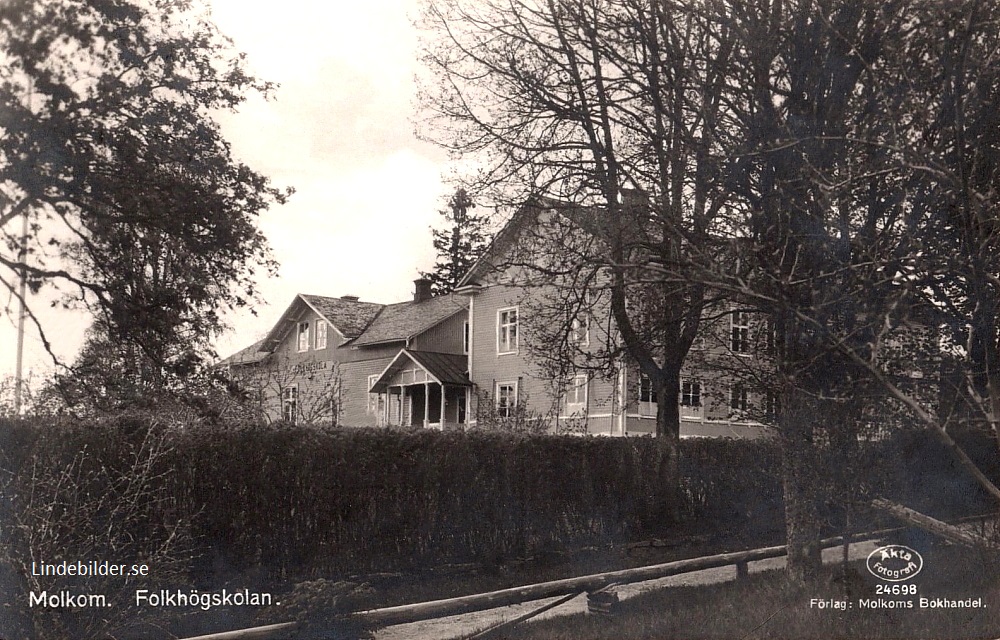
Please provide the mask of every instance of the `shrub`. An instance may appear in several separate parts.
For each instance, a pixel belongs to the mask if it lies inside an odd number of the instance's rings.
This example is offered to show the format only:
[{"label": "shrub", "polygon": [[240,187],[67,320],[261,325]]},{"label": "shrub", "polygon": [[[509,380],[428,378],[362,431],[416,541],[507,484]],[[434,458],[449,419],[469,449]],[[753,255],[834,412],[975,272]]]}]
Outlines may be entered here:
[{"label": "shrub", "polygon": [[[658,483],[666,449],[655,438],[600,438],[483,431],[467,432],[399,431],[279,425],[224,429],[201,426],[168,430],[135,419],[77,424],[8,422],[0,449],[5,507],[16,527],[4,529],[4,544],[27,583],[29,562],[97,559],[154,565],[157,579],[199,585],[239,575],[244,587],[279,578],[305,579],[432,566],[450,562],[502,563],[541,552],[690,534],[749,537],[748,543],[778,537],[783,527],[779,454],[775,441],[696,439],[681,441],[681,521],[664,514],[668,488]],[[952,499],[954,509],[974,510],[977,493],[944,450],[926,435],[901,432],[889,440],[858,447],[840,479],[836,457],[822,473],[831,504],[823,506],[830,530],[839,531],[845,506],[881,495],[930,509]],[[69,627],[57,611],[44,623],[58,636]],[[985,460],[996,457],[988,442],[969,451]],[[134,615],[134,606],[109,610]],[[57,588],[52,580],[36,587]]]},{"label": "shrub", "polygon": [[[36,638],[103,637],[139,623],[153,623],[160,614],[155,610],[140,613],[133,607],[137,579],[143,588],[155,589],[160,585],[184,583],[191,556],[190,516],[172,495],[168,469],[162,464],[171,451],[170,434],[152,424],[123,421],[97,421],[85,425],[66,422],[41,422],[28,428],[26,423],[10,422],[0,426],[16,437],[4,442],[3,468],[7,473],[2,488],[12,527],[5,529],[3,544],[7,561],[18,571],[23,583],[15,601],[31,614]],[[125,565],[146,564],[150,569],[147,577],[36,575],[32,563],[63,563],[99,561]],[[107,599],[107,607],[84,609],[27,607],[30,594],[57,594],[64,591],[74,594],[103,594]]]},{"label": "shrub", "polygon": [[482,432],[391,431],[368,429],[319,430],[285,425],[279,428],[256,428],[223,432],[194,430],[183,433],[175,451],[179,499],[200,515],[198,522],[203,539],[235,567],[268,563],[284,567],[311,566],[317,571],[383,569],[387,566],[422,565],[444,561],[498,561],[555,546],[594,544],[641,535],[660,526],[658,510],[664,490],[654,485],[653,475],[633,472],[659,463],[663,449],[651,439],[614,440]]}]

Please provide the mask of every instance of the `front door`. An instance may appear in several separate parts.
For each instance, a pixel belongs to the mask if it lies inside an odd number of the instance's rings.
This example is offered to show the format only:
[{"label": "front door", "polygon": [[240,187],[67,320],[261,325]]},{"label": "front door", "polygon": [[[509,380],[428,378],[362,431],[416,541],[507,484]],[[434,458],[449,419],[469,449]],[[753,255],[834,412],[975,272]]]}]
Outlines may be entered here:
[{"label": "front door", "polygon": [[409,403],[409,414],[410,420],[406,423],[410,426],[424,426],[424,417],[425,399],[426,397],[424,385],[413,385],[407,387]]}]

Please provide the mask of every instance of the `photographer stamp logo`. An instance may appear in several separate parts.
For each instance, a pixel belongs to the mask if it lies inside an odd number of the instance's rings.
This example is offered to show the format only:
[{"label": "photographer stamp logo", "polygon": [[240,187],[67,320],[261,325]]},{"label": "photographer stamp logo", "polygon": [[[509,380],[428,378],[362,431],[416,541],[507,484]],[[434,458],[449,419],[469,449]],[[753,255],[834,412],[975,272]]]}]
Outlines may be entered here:
[{"label": "photographer stamp logo", "polygon": [[923,559],[917,551],[902,545],[887,545],[876,549],[867,557],[866,566],[871,574],[882,580],[892,582],[904,582],[916,576],[923,567]]}]

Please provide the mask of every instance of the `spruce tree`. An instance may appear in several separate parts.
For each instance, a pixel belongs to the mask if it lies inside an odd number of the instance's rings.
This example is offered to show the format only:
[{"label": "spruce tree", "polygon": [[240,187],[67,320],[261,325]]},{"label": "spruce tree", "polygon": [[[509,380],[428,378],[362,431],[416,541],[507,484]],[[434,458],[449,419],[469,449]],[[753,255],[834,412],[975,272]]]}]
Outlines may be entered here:
[{"label": "spruce tree", "polygon": [[484,217],[471,214],[476,205],[464,188],[458,188],[449,200],[448,208],[440,211],[445,220],[444,229],[432,229],[434,246],[437,253],[437,260],[432,271],[420,274],[431,281],[433,295],[450,294],[481,254],[486,245],[486,221]]}]

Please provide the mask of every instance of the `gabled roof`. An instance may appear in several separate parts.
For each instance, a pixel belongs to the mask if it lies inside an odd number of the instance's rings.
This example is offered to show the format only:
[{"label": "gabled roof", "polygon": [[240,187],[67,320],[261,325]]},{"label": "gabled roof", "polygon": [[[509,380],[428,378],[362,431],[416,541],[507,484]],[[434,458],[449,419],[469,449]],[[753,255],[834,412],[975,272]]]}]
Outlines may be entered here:
[{"label": "gabled roof", "polygon": [[301,298],[340,332],[347,339],[355,338],[363,333],[385,306],[381,304],[357,301],[340,298],[301,294]]},{"label": "gabled roof", "polygon": [[479,284],[480,279],[495,268],[498,255],[505,253],[510,243],[516,242],[521,230],[536,222],[541,211],[541,207],[536,200],[532,200],[517,209],[511,217],[497,233],[474,264],[458,283],[456,290]]},{"label": "gabled roof", "polygon": [[437,296],[420,302],[411,301],[388,305],[360,301],[353,299],[338,298],[304,294],[297,294],[280,318],[264,339],[226,358],[220,364],[247,364],[259,362],[275,349],[304,311],[309,308],[328,322],[346,341],[356,346],[362,346],[407,341],[457,314],[468,310],[468,300],[456,295]]},{"label": "gabled roof", "polygon": [[269,354],[263,350],[264,340],[260,340],[249,346],[240,350],[221,361],[218,365],[223,366],[253,364],[260,362],[266,358]]},{"label": "gabled roof", "polygon": [[422,368],[427,374],[430,381],[440,384],[463,386],[471,386],[471,382],[466,373],[467,357],[462,355],[402,349],[382,372],[369,391],[383,392],[394,375],[410,361]]},{"label": "gabled roof", "polygon": [[311,309],[324,319],[348,341],[361,334],[364,330],[378,314],[384,306],[376,303],[361,302],[356,300],[303,294],[297,294],[264,340],[263,350],[273,351],[291,328],[293,323],[297,320],[305,309]]},{"label": "gabled roof", "polygon": [[430,298],[420,302],[409,301],[385,306],[363,333],[352,342],[352,346],[361,346],[405,341],[433,327],[458,313],[466,311],[468,307],[468,301],[462,297],[450,294]]},{"label": "gabled roof", "polygon": [[[474,286],[487,274],[502,264],[506,253],[518,242],[525,230],[535,225],[543,224],[549,211],[571,225],[600,240],[611,238],[628,238],[636,242],[641,241],[644,231],[640,222],[642,218],[631,215],[625,216],[610,215],[606,208],[569,202],[545,196],[535,196],[518,209],[496,235],[483,254],[461,280],[456,289]],[[645,198],[636,192],[627,192],[625,206],[635,209],[648,207]]]}]

